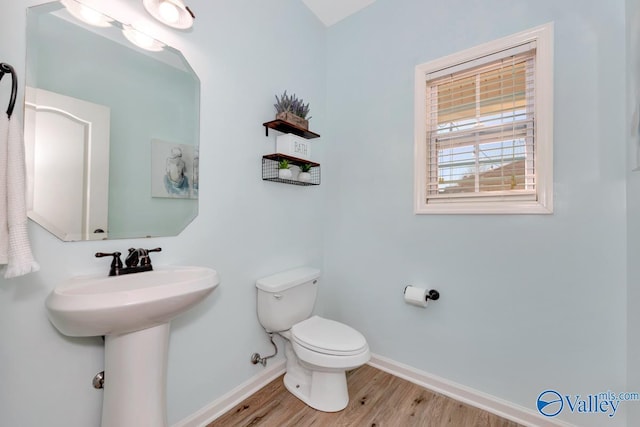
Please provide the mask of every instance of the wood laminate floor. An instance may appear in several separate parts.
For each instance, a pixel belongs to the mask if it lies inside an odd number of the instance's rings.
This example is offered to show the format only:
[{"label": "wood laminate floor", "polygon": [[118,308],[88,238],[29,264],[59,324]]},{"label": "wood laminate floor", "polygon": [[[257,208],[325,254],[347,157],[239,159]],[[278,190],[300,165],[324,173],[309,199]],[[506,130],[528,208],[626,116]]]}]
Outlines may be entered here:
[{"label": "wood laminate floor", "polygon": [[335,413],[324,413],[310,408],[286,390],[281,376],[273,381],[206,427],[309,427],[340,427],[442,427],[521,427],[517,423],[507,420],[433,392],[370,366],[365,365],[347,374],[350,399],[348,406],[342,411]]}]

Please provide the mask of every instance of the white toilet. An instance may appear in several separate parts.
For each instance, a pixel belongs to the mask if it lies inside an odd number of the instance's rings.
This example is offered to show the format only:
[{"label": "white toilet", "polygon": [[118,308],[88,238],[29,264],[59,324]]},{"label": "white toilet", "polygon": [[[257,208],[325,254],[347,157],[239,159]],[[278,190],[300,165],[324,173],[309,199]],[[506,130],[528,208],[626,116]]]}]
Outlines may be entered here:
[{"label": "white toilet", "polygon": [[354,369],[368,362],[370,358],[369,347],[363,335],[349,326],[317,316],[311,316],[315,302],[320,271],[313,268],[303,267],[280,273],[260,279],[256,282],[258,319],[267,332],[280,334],[285,340],[286,371],[284,381],[285,387],[293,394],[308,405],[320,411],[335,412],[345,408],[349,400],[346,379],[346,371]]}]

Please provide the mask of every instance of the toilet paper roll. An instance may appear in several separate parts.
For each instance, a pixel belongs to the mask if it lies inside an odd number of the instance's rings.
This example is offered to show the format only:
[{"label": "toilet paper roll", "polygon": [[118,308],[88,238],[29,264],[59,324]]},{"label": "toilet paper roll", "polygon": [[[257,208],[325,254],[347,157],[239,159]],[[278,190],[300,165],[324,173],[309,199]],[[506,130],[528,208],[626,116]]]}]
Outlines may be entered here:
[{"label": "toilet paper roll", "polygon": [[426,307],[428,302],[427,300],[428,290],[412,286],[406,286],[404,293],[404,298],[406,303],[417,306],[422,307]]}]

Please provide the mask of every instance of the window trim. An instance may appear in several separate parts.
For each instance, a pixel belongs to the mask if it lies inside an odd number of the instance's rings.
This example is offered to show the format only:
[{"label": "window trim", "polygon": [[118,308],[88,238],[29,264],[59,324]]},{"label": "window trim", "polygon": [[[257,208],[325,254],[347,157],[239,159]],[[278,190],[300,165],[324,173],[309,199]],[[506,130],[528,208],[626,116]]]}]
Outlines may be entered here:
[{"label": "window trim", "polygon": [[[415,115],[414,166],[414,214],[553,214],[553,23],[548,23],[543,25],[416,66],[415,71],[414,107]],[[464,201],[443,201],[427,203],[428,168],[427,163],[428,148],[426,114],[426,75],[447,68],[473,61],[532,41],[536,43],[536,66],[535,103],[536,131],[536,172],[537,200],[523,200],[515,196],[469,197]]]}]

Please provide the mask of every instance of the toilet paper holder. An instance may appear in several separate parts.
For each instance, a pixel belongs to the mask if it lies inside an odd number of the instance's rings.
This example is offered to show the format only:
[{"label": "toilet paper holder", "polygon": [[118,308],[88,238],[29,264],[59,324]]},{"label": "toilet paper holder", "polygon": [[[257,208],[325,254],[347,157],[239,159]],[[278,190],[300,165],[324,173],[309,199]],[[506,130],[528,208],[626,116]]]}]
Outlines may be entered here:
[{"label": "toilet paper holder", "polygon": [[[440,294],[437,290],[433,289],[429,290],[427,295],[425,296],[425,300],[432,300],[434,301],[439,299],[440,298]],[[406,290],[409,286],[410,285],[404,287],[403,294],[406,294]]]}]

